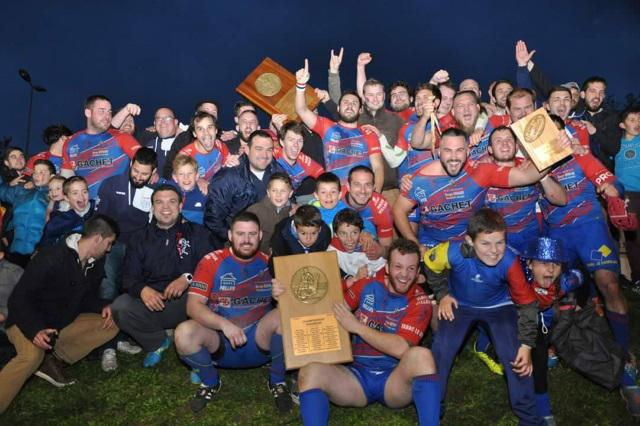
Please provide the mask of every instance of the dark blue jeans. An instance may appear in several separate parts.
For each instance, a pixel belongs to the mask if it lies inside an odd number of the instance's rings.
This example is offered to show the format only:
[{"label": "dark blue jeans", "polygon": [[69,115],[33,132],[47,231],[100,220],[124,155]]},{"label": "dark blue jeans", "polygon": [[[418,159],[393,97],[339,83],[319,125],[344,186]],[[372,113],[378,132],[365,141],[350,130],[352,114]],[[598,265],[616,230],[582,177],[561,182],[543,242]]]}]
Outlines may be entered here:
[{"label": "dark blue jeans", "polygon": [[106,256],[104,270],[105,268],[105,276],[101,282],[100,291],[100,297],[105,300],[113,301],[121,293],[122,287],[122,282],[123,266],[126,249],[126,244],[119,242],[115,242],[110,251]]},{"label": "dark blue jeans", "polygon": [[469,331],[477,325],[485,326],[493,343],[497,354],[503,366],[507,382],[510,401],[513,412],[520,420],[520,425],[542,425],[542,420],[536,413],[534,390],[532,377],[520,377],[513,372],[510,362],[515,359],[520,343],[517,336],[517,311],[515,305],[508,305],[502,307],[486,309],[473,308],[462,306],[454,310],[455,319],[451,321],[441,320],[436,334],[432,349],[440,379],[443,401],[446,394],[448,377],[453,363]]}]

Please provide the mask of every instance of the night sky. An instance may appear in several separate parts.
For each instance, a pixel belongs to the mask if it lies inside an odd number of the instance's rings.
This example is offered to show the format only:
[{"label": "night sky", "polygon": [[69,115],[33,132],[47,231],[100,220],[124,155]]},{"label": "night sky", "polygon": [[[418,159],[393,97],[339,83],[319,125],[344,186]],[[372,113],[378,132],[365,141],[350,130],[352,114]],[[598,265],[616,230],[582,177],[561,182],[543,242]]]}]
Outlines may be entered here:
[{"label": "night sky", "polygon": [[148,0],[144,1],[24,1],[2,1],[0,33],[0,137],[13,136],[12,144],[24,147],[30,87],[18,77],[18,68],[28,69],[35,84],[45,86],[49,92],[34,95],[31,152],[42,151],[41,130],[50,123],[62,122],[75,131],[84,128],[82,102],[87,95],[101,93],[111,98],[115,109],[131,101],[144,107],[137,126],[151,124],[155,108],[166,105],[173,107],[181,121],[189,121],[195,101],[212,97],[221,103],[220,119],[224,128],[231,128],[233,103],[240,98],[234,89],[266,55],[293,72],[301,66],[305,57],[310,59],[311,85],[325,89],[330,49],[346,48],[341,71],[343,88],[355,87],[355,60],[359,52],[370,51],[375,58],[368,68],[368,75],[387,82],[402,78],[412,84],[428,79],[435,70],[445,67],[457,82],[470,76],[479,80],[484,91],[490,81],[499,78],[515,79],[514,44],[519,38],[526,41],[530,49],[538,50],[533,60],[556,82],[579,81],[597,73],[607,78],[610,92],[622,103],[625,93],[639,93],[640,47],[640,4],[638,0],[579,1],[439,1],[325,1],[321,2]]}]

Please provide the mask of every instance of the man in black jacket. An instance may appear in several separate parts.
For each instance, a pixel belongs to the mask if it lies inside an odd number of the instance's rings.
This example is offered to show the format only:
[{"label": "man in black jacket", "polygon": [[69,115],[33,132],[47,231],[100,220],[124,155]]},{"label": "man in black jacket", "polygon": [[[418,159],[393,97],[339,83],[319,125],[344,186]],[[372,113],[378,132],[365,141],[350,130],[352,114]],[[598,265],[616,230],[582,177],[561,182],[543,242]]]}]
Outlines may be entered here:
[{"label": "man in black jacket", "polygon": [[151,199],[154,218],[152,222],[132,235],[127,244],[123,275],[123,287],[127,292],[116,299],[113,304],[114,319],[120,328],[134,338],[147,353],[143,363],[143,367],[151,367],[159,364],[163,352],[171,345],[171,338],[165,334],[165,329],[173,328],[186,319],[186,292],[198,262],[210,249],[208,233],[202,226],[187,221],[180,215],[182,203],[181,195],[175,187],[170,185],[161,185],[153,193]]},{"label": "man in black jacket", "polygon": [[48,247],[39,252],[29,264],[9,299],[9,314],[6,325],[8,337],[16,349],[17,354],[0,372],[0,414],[5,411],[25,382],[34,373],[59,388],[75,382],[65,376],[61,362],[74,363],[86,356],[93,349],[112,339],[119,331],[112,321],[111,308],[99,298],[99,288],[104,271],[104,257],[117,237],[118,227],[114,221],[104,215],[95,215],[85,223],[82,235],[73,234],[54,246]]},{"label": "man in black jacket", "polygon": [[271,175],[276,171],[283,172],[280,166],[273,159],[273,141],[269,133],[263,130],[255,130],[248,139],[248,150],[245,156],[240,156],[240,165],[229,168],[224,168],[214,175],[210,182],[204,215],[204,223],[211,232],[215,249],[223,248],[228,238],[229,225],[233,217],[250,206],[262,200],[267,195],[266,187]]}]

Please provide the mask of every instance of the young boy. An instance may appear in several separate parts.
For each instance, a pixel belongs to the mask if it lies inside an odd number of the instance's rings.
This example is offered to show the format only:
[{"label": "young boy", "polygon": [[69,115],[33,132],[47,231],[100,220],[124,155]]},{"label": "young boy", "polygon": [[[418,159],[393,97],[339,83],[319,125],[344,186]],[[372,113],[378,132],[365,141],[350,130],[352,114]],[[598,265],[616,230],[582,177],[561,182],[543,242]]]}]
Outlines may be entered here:
[{"label": "young boy", "polygon": [[290,199],[293,194],[292,184],[290,178],[286,174],[279,172],[272,174],[267,184],[267,197],[249,207],[247,211],[255,214],[260,219],[260,226],[263,236],[260,245],[260,250],[266,254],[270,254],[271,241],[275,230],[276,225],[289,216],[291,210]]},{"label": "young boy", "polygon": [[24,268],[29,261],[36,247],[42,236],[46,221],[48,201],[48,184],[51,177],[55,172],[53,164],[47,160],[35,160],[33,168],[32,181],[35,187],[28,189],[21,185],[10,186],[5,183],[0,184],[0,201],[7,202],[13,206],[13,221],[14,237],[7,254],[7,260]]},{"label": "young boy", "polygon": [[327,172],[320,175],[316,180],[316,189],[314,193],[316,200],[311,202],[310,204],[318,208],[321,214],[323,221],[331,227],[332,225],[334,216],[341,210],[348,207],[341,199],[341,186],[340,179],[334,174],[330,172]]},{"label": "young boy", "polygon": [[178,187],[182,193],[183,205],[182,212],[182,216],[189,221],[202,225],[206,200],[206,193],[203,194],[197,186],[198,174],[198,164],[194,158],[186,155],[177,155],[173,162],[172,170],[172,180],[165,182]]},{"label": "young boy", "polygon": [[69,233],[81,231],[85,221],[89,219],[93,214],[95,210],[95,204],[94,200],[89,200],[89,192],[87,182],[82,176],[72,176],[66,180],[63,186],[64,199],[69,205],[69,210],[54,212],[45,227],[43,235],[39,245],[44,246],[50,246],[56,244],[60,238]]},{"label": "young boy", "polygon": [[372,260],[368,259],[367,255],[363,250],[360,241],[361,236],[364,226],[363,220],[357,211],[347,208],[338,212],[334,217],[333,224],[334,236],[328,249],[337,253],[338,261],[343,277],[346,277],[347,286],[350,287],[356,281],[363,278],[372,277],[386,265],[386,260],[382,257]]},{"label": "young boy", "polygon": [[315,252],[325,251],[329,245],[331,238],[331,232],[328,225],[323,221],[319,209],[311,205],[299,206],[294,215],[281,221],[276,227],[271,241],[272,257]]},{"label": "young boy", "polygon": [[[625,187],[625,197],[628,201],[629,210],[637,215],[640,214],[640,107],[626,109],[622,114],[622,119],[620,126],[624,132],[621,142],[621,147],[615,158],[615,174]],[[633,287],[633,292],[640,293],[640,229],[625,232],[625,241],[629,262],[631,267]]]},{"label": "young boy", "polygon": [[47,223],[52,213],[61,210],[68,210],[68,203],[64,199],[63,187],[66,180],[66,178],[59,175],[55,175],[51,177],[48,185],[49,191],[48,190],[49,203],[47,209]]},{"label": "young boy", "polygon": [[[537,301],[533,291],[527,284],[520,262],[514,252],[506,249],[506,225],[499,213],[487,208],[482,208],[473,215],[469,221],[464,241],[440,243],[425,253],[424,262],[428,270],[429,282],[439,303],[438,316],[440,320],[432,349],[440,377],[443,401],[446,393],[448,376],[457,353],[462,345],[469,330],[479,324],[486,325],[507,379],[511,408],[522,424],[541,424],[542,420],[536,413],[532,379],[531,348],[535,346],[537,321]],[[446,274],[448,270],[449,274],[447,286]]]}]

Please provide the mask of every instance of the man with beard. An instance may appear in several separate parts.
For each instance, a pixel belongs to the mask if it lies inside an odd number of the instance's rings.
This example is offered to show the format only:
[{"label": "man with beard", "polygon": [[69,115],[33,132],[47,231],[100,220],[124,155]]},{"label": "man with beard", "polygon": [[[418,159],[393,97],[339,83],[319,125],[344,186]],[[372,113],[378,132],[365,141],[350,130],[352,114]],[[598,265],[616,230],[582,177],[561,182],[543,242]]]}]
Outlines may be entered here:
[{"label": "man with beard", "polygon": [[295,104],[296,112],[305,125],[321,136],[324,146],[325,168],[328,172],[332,172],[340,178],[342,184],[346,184],[349,170],[358,165],[364,165],[371,168],[375,175],[375,191],[382,192],[384,177],[384,167],[378,138],[374,132],[365,128],[360,128],[357,124],[361,107],[361,100],[357,93],[352,91],[344,91],[340,99],[338,109],[340,119],[337,123],[317,115],[307,107],[305,95],[305,87],[310,78],[308,60],[305,59],[305,67],[296,72],[296,93]]},{"label": "man with beard", "polygon": [[258,219],[253,213],[243,212],[233,218],[227,235],[231,246],[208,254],[199,263],[188,291],[187,314],[191,319],[180,324],[175,330],[176,348],[182,360],[197,372],[202,384],[190,402],[190,408],[195,413],[201,411],[221,389],[217,368],[248,368],[261,366],[270,362],[268,386],[281,413],[292,409],[291,396],[285,384],[285,369],[279,312],[272,308],[272,286],[267,256],[258,250],[262,235]]},{"label": "man with beard", "polygon": [[488,136],[491,131],[491,125],[490,123],[485,126],[486,120],[480,119],[481,109],[480,100],[475,91],[467,90],[456,93],[454,97],[452,110],[455,121],[455,126],[461,129],[468,139],[470,147],[469,158],[476,160],[485,154],[488,146]]},{"label": "man with beard", "polygon": [[[544,174],[539,173],[531,163],[525,168],[503,167],[490,163],[479,163],[472,165],[467,162],[468,144],[463,131],[453,128],[445,131],[442,136],[439,150],[439,160],[429,163],[413,176],[411,189],[402,193],[393,208],[394,222],[402,236],[426,247],[431,247],[440,242],[463,239],[467,222],[474,212],[483,206],[486,193],[490,187],[512,187],[528,185],[539,180]],[[417,203],[419,209],[420,223],[418,235],[413,232],[407,217]]]},{"label": "man with beard", "polygon": [[550,114],[554,114],[562,119],[565,124],[565,128],[571,136],[577,139],[582,146],[589,147],[590,145],[590,137],[587,127],[583,122],[569,118],[569,114],[571,109],[571,90],[563,86],[553,86],[549,92],[547,101],[544,104],[544,106]]},{"label": "man with beard", "polygon": [[413,102],[412,88],[404,81],[395,81],[388,87],[389,105],[391,110],[397,114],[401,119],[405,124],[415,112],[414,108],[410,106]]},{"label": "man with beard", "polygon": [[236,122],[237,136],[225,142],[231,154],[235,155],[239,155],[246,153],[249,136],[255,131],[261,129],[258,119],[258,116],[252,104],[241,104],[237,110],[237,114],[235,118]]},{"label": "man with beard", "polygon": [[223,247],[227,240],[227,236],[230,224],[234,216],[248,207],[262,200],[267,195],[267,184],[272,174],[277,171],[283,172],[282,168],[273,159],[273,142],[269,133],[263,130],[256,130],[249,136],[246,155],[242,155],[237,166],[224,168],[214,175],[210,183],[204,214],[204,223],[211,232],[214,248],[219,249]]},{"label": "man with beard", "polygon": [[87,128],[75,134],[65,141],[62,151],[63,160],[61,174],[67,177],[76,174],[86,179],[89,190],[89,199],[95,199],[101,184],[108,177],[122,173],[127,169],[128,161],[140,147],[137,141],[129,135],[118,131],[111,128],[112,111],[111,103],[107,97],[100,95],[94,95],[86,98],[84,113],[86,118]]},{"label": "man with beard", "polygon": [[[364,407],[377,401],[391,408],[405,407],[413,402],[416,407],[420,425],[439,425],[440,406],[439,402],[440,390],[439,380],[431,351],[419,344],[430,321],[432,309],[430,301],[417,283],[420,262],[419,249],[415,243],[400,238],[391,244],[388,264],[375,277],[361,279],[345,290],[345,301],[334,306],[335,315],[340,324],[353,335],[352,343],[354,363],[346,365],[330,365],[316,362],[303,367],[299,373],[300,405],[302,420],[305,425],[327,425],[329,418],[329,400],[340,406]],[[286,291],[280,282],[274,280],[273,294],[277,299]]]},{"label": "man with beard", "polygon": [[[494,83],[492,90],[492,95],[495,100],[495,112],[491,117],[496,117],[507,116],[508,114],[506,103],[507,98],[509,94],[514,88],[512,83],[508,80],[499,80]],[[505,123],[501,123],[502,125],[507,124]]]},{"label": "man with beard", "polygon": [[182,198],[177,189],[170,185],[161,185],[153,193],[151,197],[153,220],[143,228],[134,233],[128,241],[124,265],[123,284],[126,293],[118,297],[112,305],[114,318],[120,329],[133,337],[147,353],[143,363],[143,367],[153,367],[159,363],[163,353],[171,344],[171,338],[165,334],[165,329],[173,328],[186,319],[186,291],[198,262],[211,248],[208,239],[208,234],[202,226],[184,220],[181,215]]}]

